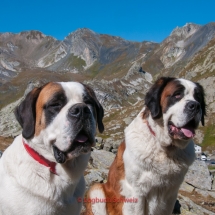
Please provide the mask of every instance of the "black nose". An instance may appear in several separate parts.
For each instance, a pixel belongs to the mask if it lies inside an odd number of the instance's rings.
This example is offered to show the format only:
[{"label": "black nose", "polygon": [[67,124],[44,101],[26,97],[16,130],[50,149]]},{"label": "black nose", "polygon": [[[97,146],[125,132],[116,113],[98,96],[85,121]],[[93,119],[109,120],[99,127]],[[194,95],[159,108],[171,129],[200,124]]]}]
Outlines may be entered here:
[{"label": "black nose", "polygon": [[68,111],[68,115],[71,117],[79,118],[88,116],[91,113],[89,107],[88,109],[87,105],[80,103],[73,105]]},{"label": "black nose", "polygon": [[186,106],[186,109],[190,111],[191,112],[195,112],[200,110],[200,104],[198,102],[194,101],[189,101]]}]

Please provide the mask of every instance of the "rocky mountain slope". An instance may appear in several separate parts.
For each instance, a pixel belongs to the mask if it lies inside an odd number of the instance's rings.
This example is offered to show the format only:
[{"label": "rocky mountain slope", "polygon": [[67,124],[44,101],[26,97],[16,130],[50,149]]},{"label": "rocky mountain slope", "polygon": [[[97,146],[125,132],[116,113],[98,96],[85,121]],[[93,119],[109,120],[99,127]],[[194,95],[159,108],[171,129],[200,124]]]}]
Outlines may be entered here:
[{"label": "rocky mountain slope", "polygon": [[[70,81],[72,80],[85,82],[93,87],[100,101],[103,105],[106,111],[106,130],[103,136],[109,138],[115,132],[121,134],[121,139],[124,127],[132,118],[133,110],[139,111],[143,105],[142,101],[146,92],[153,82],[158,76],[165,75],[183,77],[200,82],[205,88],[208,107],[208,115],[214,114],[214,95],[213,91],[214,81],[214,59],[215,23],[210,23],[204,26],[188,23],[184,26],[173,30],[169,37],[159,44],[151,42],[137,42],[127,41],[121,38],[102,34],[98,34],[88,29],[80,29],[68,35],[63,41],[59,41],[52,37],[43,34],[37,31],[22,32],[18,34],[6,33],[0,35],[0,107],[1,111],[0,132],[2,136],[10,136],[15,134],[12,128],[17,126],[10,126],[13,107],[17,104],[16,101],[22,97],[26,89],[32,83],[37,83],[38,79],[42,83],[50,81]],[[197,143],[212,141],[215,134],[214,123],[212,119],[207,121],[207,127],[201,129],[197,136]],[[114,124],[120,125],[112,128]],[[123,115],[121,110],[126,111]],[[127,119],[124,123],[123,119]]]}]

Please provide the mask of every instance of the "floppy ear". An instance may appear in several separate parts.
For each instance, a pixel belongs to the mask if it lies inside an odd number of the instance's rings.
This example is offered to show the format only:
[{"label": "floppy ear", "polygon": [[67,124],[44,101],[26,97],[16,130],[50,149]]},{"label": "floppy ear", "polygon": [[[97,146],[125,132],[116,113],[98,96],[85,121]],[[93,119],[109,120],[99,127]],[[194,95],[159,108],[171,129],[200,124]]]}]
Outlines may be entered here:
[{"label": "floppy ear", "polygon": [[176,78],[168,77],[160,77],[155,83],[149,90],[146,95],[145,100],[145,104],[150,111],[153,119],[157,119],[161,117],[162,115],[162,109],[160,103],[161,97],[161,93],[162,95],[163,90],[167,84],[169,82],[175,79]]},{"label": "floppy ear", "polygon": [[15,110],[15,115],[17,120],[23,129],[22,133],[23,137],[27,139],[31,138],[34,134],[35,130],[36,112],[36,102],[40,92],[42,88],[36,88],[29,92],[26,97],[21,103]]},{"label": "floppy ear", "polygon": [[103,108],[99,102],[92,88],[87,85],[86,85],[82,83],[82,84],[85,88],[90,96],[93,100],[95,105],[96,110],[96,114],[98,129],[101,134],[104,130],[104,126],[102,121],[104,116],[104,112]]},{"label": "floppy ear", "polygon": [[201,121],[201,122],[204,127],[204,118],[206,115],[206,110],[205,95],[204,90],[202,86],[198,83],[196,83],[197,86],[199,90],[199,92],[198,96],[199,96],[198,100],[199,100],[202,112]]}]

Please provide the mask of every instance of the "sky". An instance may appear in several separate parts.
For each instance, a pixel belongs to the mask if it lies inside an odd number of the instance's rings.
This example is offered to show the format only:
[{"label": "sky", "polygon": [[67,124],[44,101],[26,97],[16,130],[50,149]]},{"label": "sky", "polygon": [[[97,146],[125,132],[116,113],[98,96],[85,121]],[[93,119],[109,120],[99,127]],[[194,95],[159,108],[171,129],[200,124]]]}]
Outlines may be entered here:
[{"label": "sky", "polygon": [[16,0],[1,0],[0,5],[0,32],[10,32],[17,33],[28,30],[38,30],[42,32],[46,35],[52,36],[60,40],[62,40],[70,33],[80,28],[89,28],[97,33],[108,34],[115,36],[119,36],[125,39],[135,41],[149,41],[160,42],[168,36],[175,27],[181,27],[190,22],[202,25],[206,24],[210,22],[215,22],[215,0],[109,0],[105,1],[99,0]]}]

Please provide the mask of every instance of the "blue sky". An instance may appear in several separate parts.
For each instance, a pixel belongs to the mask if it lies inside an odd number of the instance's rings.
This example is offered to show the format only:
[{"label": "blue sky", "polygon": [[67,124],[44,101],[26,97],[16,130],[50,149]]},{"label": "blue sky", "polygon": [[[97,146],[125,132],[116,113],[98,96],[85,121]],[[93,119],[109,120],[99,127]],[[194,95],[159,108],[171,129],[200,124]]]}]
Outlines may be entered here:
[{"label": "blue sky", "polygon": [[12,32],[17,33],[26,30],[38,30],[43,32],[44,34],[49,35],[61,40],[71,32],[75,31],[76,29],[86,27],[98,33],[108,34],[122,37],[127,40],[140,41],[146,40],[151,41],[160,42],[171,33],[176,26],[182,26],[189,22],[197,23],[203,25],[215,21],[215,0],[129,0],[109,0],[105,1],[93,0],[36,0],[1,0],[0,7],[1,7],[0,16],[0,32]]}]

